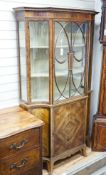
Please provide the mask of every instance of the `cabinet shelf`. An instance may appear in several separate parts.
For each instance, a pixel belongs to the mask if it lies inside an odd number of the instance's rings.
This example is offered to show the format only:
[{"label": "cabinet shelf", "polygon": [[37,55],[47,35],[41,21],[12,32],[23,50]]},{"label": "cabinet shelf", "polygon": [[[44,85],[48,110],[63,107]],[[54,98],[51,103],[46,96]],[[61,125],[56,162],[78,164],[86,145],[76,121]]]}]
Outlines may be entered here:
[{"label": "cabinet shelf", "polygon": [[42,77],[47,77],[48,78],[49,77],[49,73],[33,73],[32,75],[31,73],[31,78],[36,78],[39,77],[37,78]]},{"label": "cabinet shelf", "polygon": [[[45,77],[49,78],[49,73],[43,72],[41,73],[33,73],[31,74],[31,78],[36,78],[39,77],[37,78],[41,77],[45,78],[43,77],[47,78]],[[67,76],[68,75],[68,71],[62,70],[64,71],[56,71],[56,75],[55,73],[56,77]],[[72,75],[80,74],[84,72],[83,67],[79,68],[74,68],[72,72],[74,74]],[[76,76],[76,78],[77,78],[77,77]]]},{"label": "cabinet shelf", "polygon": [[[73,67],[72,73],[73,75],[78,74],[84,73],[84,68],[83,67],[77,68],[78,67],[74,68]],[[68,74],[68,71],[64,70],[60,70],[62,71],[56,71],[56,74],[54,75],[59,76],[64,76]]]},{"label": "cabinet shelf", "polygon": [[[46,45],[42,46],[30,46],[30,49],[49,49],[49,46],[44,46]],[[25,45],[20,45],[20,49],[26,48],[25,47]]]},{"label": "cabinet shelf", "polygon": [[[56,45],[55,49],[56,48],[60,48],[58,49],[65,48],[69,48],[69,46],[67,45]],[[74,47],[80,47],[78,48],[82,47],[85,47],[85,44],[81,43],[77,43],[77,44],[71,46]]]},{"label": "cabinet shelf", "polygon": [[31,44],[30,49],[49,49],[49,46],[41,45],[42,46],[32,45]]},{"label": "cabinet shelf", "polygon": [[[30,48],[31,49],[49,49],[49,46],[42,45],[40,46],[31,45]],[[25,48],[25,45],[20,45],[20,48]]]},{"label": "cabinet shelf", "polygon": [[37,99],[32,99],[32,102],[40,102],[38,101],[43,102],[48,102],[48,99],[44,98],[35,98]]},{"label": "cabinet shelf", "polygon": [[[38,46],[40,45],[36,46],[38,45],[32,45],[31,44],[30,49],[49,49],[49,46],[42,45]],[[73,47],[77,48],[84,47],[85,47],[85,45],[81,43],[79,43],[72,46]],[[69,46],[67,45],[58,45],[54,48],[56,49],[57,47],[58,49],[65,48],[69,48]],[[25,46],[23,45],[21,45],[20,48],[25,48]]]}]

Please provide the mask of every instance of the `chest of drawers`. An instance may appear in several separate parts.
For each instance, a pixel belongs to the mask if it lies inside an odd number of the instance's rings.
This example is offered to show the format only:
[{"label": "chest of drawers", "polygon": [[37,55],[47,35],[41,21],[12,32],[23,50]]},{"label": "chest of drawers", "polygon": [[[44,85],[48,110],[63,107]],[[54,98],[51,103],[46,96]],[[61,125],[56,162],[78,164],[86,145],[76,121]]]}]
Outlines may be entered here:
[{"label": "chest of drawers", "polygon": [[43,122],[27,112],[21,109],[13,111],[9,112],[8,111],[0,113],[0,175],[42,175],[42,152],[41,147],[42,149],[41,142],[41,133]]}]

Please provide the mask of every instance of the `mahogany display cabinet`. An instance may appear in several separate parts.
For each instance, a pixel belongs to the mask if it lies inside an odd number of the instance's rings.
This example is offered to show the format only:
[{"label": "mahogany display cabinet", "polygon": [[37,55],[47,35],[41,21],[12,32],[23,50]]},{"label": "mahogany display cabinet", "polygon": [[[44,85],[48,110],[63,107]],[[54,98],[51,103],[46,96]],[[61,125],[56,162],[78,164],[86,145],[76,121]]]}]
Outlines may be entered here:
[{"label": "mahogany display cabinet", "polygon": [[20,104],[33,114],[44,121],[45,125],[43,129],[43,160],[47,161],[49,171],[52,172],[53,165],[56,161],[67,157],[79,151],[86,155],[86,136],[89,120],[89,106],[91,86],[91,75],[92,59],[93,37],[93,32],[94,18],[96,13],[93,11],[65,9],[61,8],[31,8],[26,7],[22,8],[15,8],[15,12],[18,26],[19,59],[20,94]]}]

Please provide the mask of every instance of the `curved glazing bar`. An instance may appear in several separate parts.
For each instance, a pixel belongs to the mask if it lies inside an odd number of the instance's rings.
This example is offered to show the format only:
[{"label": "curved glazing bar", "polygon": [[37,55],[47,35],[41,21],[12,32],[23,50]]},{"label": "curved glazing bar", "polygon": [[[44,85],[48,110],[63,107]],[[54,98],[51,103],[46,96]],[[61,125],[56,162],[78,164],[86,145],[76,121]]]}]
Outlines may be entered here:
[{"label": "curved glazing bar", "polygon": [[55,101],[61,100],[62,99],[66,99],[72,97],[72,96],[83,95],[84,93],[85,81],[84,83],[85,77],[85,60],[87,59],[86,56],[86,49],[87,39],[86,41],[87,33],[88,23],[78,24],[80,23],[72,22],[55,22],[55,61],[54,59],[55,65],[55,76],[54,97]]}]

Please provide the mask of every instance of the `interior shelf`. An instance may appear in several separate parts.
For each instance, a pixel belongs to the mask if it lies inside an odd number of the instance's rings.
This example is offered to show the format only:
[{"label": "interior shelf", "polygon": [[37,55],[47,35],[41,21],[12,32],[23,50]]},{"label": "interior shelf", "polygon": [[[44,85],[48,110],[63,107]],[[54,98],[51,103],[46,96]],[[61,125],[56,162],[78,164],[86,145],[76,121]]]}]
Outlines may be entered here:
[{"label": "interior shelf", "polygon": [[[30,45],[30,49],[43,49],[41,48],[45,49],[49,49],[49,46],[41,45]],[[85,45],[81,43],[76,44],[72,45],[72,47],[76,47],[81,48],[79,47],[84,47]],[[59,45],[55,47],[55,49],[57,48],[61,49],[59,48],[69,48],[69,46],[67,45]],[[25,48],[25,45],[21,45],[20,48]]]},{"label": "interior shelf", "polygon": [[[72,47],[80,47],[78,48],[83,47],[86,45],[82,43],[77,43],[79,44],[75,43],[77,44],[72,45]],[[56,45],[55,49],[58,48],[69,48],[69,46],[67,45]]]},{"label": "interior shelf", "polygon": [[37,102],[41,101],[48,102],[49,100],[45,98],[46,99],[42,98],[35,98],[37,99],[32,99],[32,102]]},{"label": "interior shelf", "polygon": [[42,77],[47,77],[48,78],[49,77],[49,73],[33,73],[32,75],[31,73],[31,78]]},{"label": "interior shelf", "polygon": [[[72,74],[79,74],[84,73],[84,68],[83,67],[77,68],[78,67],[72,69]],[[62,70],[60,71],[56,71],[56,74],[54,75],[59,76],[64,76],[68,74],[68,71]]]},{"label": "interior shelf", "polygon": [[[46,73],[42,72],[44,73],[33,73],[31,74],[31,78],[43,77],[47,78],[46,77],[48,78],[49,77],[49,73],[47,72],[48,73],[44,72]],[[84,73],[83,67],[79,68],[74,68],[72,72],[73,75]],[[68,71],[64,71],[66,70],[62,71],[56,71],[56,75],[55,73],[56,77],[67,76],[68,75]],[[78,78],[78,77],[79,76],[75,77]]]},{"label": "interior shelf", "polygon": [[32,45],[31,44],[30,49],[43,49],[41,48],[45,49],[49,49],[49,46],[43,45],[38,46],[40,45],[36,46],[38,45]]},{"label": "interior shelf", "polygon": [[[30,48],[31,49],[49,49],[49,46],[41,45],[42,46],[37,45],[39,46],[35,45],[31,45]],[[25,48],[25,45],[20,45],[20,49]]]}]

